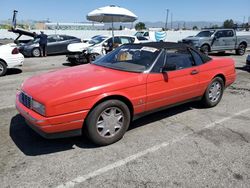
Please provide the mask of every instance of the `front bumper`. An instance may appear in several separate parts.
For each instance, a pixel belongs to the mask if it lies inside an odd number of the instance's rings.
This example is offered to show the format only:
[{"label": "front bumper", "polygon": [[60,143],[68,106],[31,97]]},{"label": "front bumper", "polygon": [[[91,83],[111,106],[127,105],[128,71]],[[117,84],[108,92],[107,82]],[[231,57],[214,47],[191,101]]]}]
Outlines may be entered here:
[{"label": "front bumper", "polygon": [[28,125],[36,132],[43,137],[48,139],[57,138],[67,137],[78,136],[82,134],[82,128],[84,121],[85,117],[87,116],[88,110],[85,110],[77,112],[50,117],[46,117],[42,116],[39,114],[26,107],[21,103],[19,102],[19,98],[17,93],[16,100],[16,108],[19,112],[25,119]]}]

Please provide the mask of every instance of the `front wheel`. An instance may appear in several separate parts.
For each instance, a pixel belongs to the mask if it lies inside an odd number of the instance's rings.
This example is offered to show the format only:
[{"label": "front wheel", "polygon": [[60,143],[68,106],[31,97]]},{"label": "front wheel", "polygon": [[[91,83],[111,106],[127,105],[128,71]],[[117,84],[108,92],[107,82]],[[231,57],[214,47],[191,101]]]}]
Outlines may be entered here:
[{"label": "front wheel", "polygon": [[32,50],[32,53],[33,57],[40,57],[41,53],[39,48],[36,48]]},{"label": "front wheel", "polygon": [[246,45],[242,44],[240,44],[238,49],[236,50],[236,54],[241,56],[245,54],[246,49]]},{"label": "front wheel", "polygon": [[0,61],[0,76],[4,76],[5,75],[7,71],[7,67],[5,63],[2,61]]},{"label": "front wheel", "polygon": [[210,108],[208,107],[213,107],[217,105],[220,101],[222,97],[224,90],[224,81],[219,77],[215,77],[211,82],[206,90],[202,100],[202,102],[204,106]]},{"label": "front wheel", "polygon": [[130,113],[129,109],[126,104],[121,101],[117,100],[109,100],[103,102],[98,105],[91,111],[86,120],[85,128],[89,138],[93,142],[98,145],[102,146],[111,144],[121,139],[125,133],[129,126],[130,122]]},{"label": "front wheel", "polygon": [[200,51],[206,55],[208,55],[209,51],[210,51],[210,47],[207,45],[205,44],[201,46]]}]

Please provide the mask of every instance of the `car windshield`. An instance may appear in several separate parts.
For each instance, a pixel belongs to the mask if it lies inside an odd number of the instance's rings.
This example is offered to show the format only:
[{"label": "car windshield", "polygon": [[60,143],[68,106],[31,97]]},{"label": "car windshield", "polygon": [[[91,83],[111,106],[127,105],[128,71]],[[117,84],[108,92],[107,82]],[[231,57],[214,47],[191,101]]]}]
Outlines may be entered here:
[{"label": "car windshield", "polygon": [[136,38],[137,37],[139,37],[143,36],[143,33],[145,32],[139,32],[139,31],[135,33]]},{"label": "car windshield", "polygon": [[211,37],[211,35],[216,31],[214,30],[211,30],[207,31],[202,31],[197,34],[196,37]]},{"label": "car windshield", "polygon": [[90,44],[91,44],[95,45],[100,43],[104,41],[107,37],[101,36],[95,36],[97,37],[93,37],[90,41],[87,42]]},{"label": "car windshield", "polygon": [[101,66],[119,70],[131,72],[142,72],[149,69],[152,65],[155,60],[158,56],[160,52],[160,50],[156,48],[150,47],[145,46],[137,44],[126,44],[128,45],[124,45],[110,53],[95,61],[93,64]]}]

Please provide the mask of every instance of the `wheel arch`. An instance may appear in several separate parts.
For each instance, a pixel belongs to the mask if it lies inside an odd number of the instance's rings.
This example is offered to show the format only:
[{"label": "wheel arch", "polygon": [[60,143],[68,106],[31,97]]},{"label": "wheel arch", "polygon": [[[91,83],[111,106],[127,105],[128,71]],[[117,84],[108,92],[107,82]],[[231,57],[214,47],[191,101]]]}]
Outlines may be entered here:
[{"label": "wheel arch", "polygon": [[243,46],[244,44],[247,49],[248,46],[246,41],[241,41],[238,47],[243,44]]},{"label": "wheel arch", "polygon": [[119,100],[125,103],[128,107],[130,112],[131,118],[131,119],[133,118],[134,110],[132,102],[126,97],[122,95],[117,94],[113,94],[113,95],[106,96],[96,101],[92,107],[91,110],[95,108],[96,106],[105,101],[110,100]]},{"label": "wheel arch", "polygon": [[205,45],[207,45],[208,46],[210,51],[211,51],[211,45],[208,43],[206,42],[202,44],[201,47]]},{"label": "wheel arch", "polygon": [[217,77],[221,78],[223,80],[224,84],[225,87],[226,83],[226,76],[225,78],[224,74],[220,73],[218,74],[216,74],[213,78],[213,79]]},{"label": "wheel arch", "polygon": [[[132,103],[128,98],[123,95],[119,94],[109,94],[111,95],[103,96],[101,97],[96,100],[91,106],[90,110],[85,118],[86,119],[87,119],[91,111],[98,105],[105,101],[110,100],[119,100],[125,103],[128,107],[130,112],[131,118],[132,121],[134,114],[134,108]],[[86,121],[84,121],[83,126],[83,130],[85,129],[85,125]]]},{"label": "wheel arch", "polygon": [[6,66],[7,68],[8,66],[8,65],[4,59],[0,58],[0,62],[1,60]]}]

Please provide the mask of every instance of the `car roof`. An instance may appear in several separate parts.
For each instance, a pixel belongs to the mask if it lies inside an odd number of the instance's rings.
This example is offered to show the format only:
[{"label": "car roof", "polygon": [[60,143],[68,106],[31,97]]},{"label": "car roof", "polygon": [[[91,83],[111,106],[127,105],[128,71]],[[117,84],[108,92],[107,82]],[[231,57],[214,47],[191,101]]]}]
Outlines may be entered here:
[{"label": "car roof", "polygon": [[161,50],[162,49],[166,49],[166,50],[170,49],[174,49],[185,50],[192,49],[192,50],[197,52],[203,60],[205,62],[206,62],[212,59],[206,55],[202,53],[198,50],[189,45],[179,42],[178,43],[172,42],[166,42],[160,41],[162,42],[147,42],[143,43],[123,44],[126,45],[135,45],[143,47],[151,47],[156,48]]},{"label": "car roof", "polygon": [[175,48],[180,49],[186,49],[191,47],[183,43],[167,42],[163,42],[163,41],[161,42],[150,42],[135,44],[133,45],[139,45],[144,46],[151,47],[159,49],[171,49]]}]

